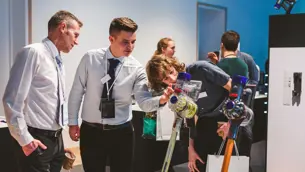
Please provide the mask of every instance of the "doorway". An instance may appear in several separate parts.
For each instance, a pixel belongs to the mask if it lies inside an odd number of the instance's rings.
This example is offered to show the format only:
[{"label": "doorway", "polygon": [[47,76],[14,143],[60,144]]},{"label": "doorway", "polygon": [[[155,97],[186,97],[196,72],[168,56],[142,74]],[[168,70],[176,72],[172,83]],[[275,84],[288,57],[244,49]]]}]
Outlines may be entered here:
[{"label": "doorway", "polygon": [[211,51],[219,51],[220,46],[220,42],[222,34],[226,31],[227,15],[227,9],[224,7],[212,5],[204,3],[199,3],[198,1],[197,6],[197,59],[200,60],[206,60],[207,58],[207,53]]}]

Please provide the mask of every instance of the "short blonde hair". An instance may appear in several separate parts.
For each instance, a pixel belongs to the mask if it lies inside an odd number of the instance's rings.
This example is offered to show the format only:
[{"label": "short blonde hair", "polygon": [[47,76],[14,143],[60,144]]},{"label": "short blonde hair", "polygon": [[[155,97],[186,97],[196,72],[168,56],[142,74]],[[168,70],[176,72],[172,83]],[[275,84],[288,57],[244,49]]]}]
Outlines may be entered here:
[{"label": "short blonde hair", "polygon": [[166,88],[167,85],[162,82],[163,78],[164,78],[169,67],[173,67],[175,68],[177,72],[184,72],[185,70],[185,65],[184,63],[180,63],[177,59],[173,58],[170,58],[162,54],[160,55],[153,55],[153,56],[148,62],[146,66],[146,71],[149,83],[149,87],[154,90],[156,91],[160,91],[165,88]]}]

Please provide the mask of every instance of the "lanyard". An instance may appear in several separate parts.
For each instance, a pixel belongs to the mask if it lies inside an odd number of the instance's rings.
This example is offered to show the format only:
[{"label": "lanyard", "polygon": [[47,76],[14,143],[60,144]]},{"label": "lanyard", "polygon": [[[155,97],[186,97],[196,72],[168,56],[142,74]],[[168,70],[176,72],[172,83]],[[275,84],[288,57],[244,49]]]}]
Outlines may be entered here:
[{"label": "lanyard", "polygon": [[[121,65],[119,70],[116,76],[115,77],[113,82],[111,86],[110,85],[110,89],[109,86],[108,81],[106,82],[107,92],[107,96],[109,100],[109,96],[110,92],[114,85],[118,77],[118,75],[119,75],[124,64],[125,60],[124,59],[122,64],[123,65]],[[108,75],[108,69],[107,71],[108,66],[107,68],[108,63],[108,59],[106,57],[106,52],[104,57],[106,61],[105,62],[105,68],[107,72]]]}]

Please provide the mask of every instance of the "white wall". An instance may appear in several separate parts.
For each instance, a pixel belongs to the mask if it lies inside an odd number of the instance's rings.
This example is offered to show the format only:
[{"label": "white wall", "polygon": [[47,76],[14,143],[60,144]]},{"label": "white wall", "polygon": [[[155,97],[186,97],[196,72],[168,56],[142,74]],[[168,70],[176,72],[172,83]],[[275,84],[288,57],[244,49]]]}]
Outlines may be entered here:
[{"label": "white wall", "polygon": [[[270,48],[270,71],[269,86],[269,90],[268,113],[268,120],[267,165],[267,172],[304,172],[305,170],[304,156],[305,152],[305,135],[304,128],[305,114],[304,116],[305,108],[305,93],[304,95],[305,86],[304,79],[305,75],[304,60],[305,48]],[[292,99],[293,79],[292,82],[292,89],[284,90],[284,81],[285,71],[292,76],[292,72],[302,72],[302,92],[300,106],[292,106]],[[291,106],[283,105],[290,101]]]},{"label": "white wall", "polygon": [[13,58],[20,49],[22,47],[27,43],[27,0],[13,0],[15,1],[7,0],[0,0],[0,16],[2,24],[0,28],[0,87],[0,96],[1,100],[0,109],[0,116],[4,116],[4,112],[2,104],[2,99],[6,84],[8,80],[10,67],[13,61]]},{"label": "white wall", "polygon": [[12,65],[15,56],[22,47],[28,44],[28,0],[9,0],[9,1],[11,5],[11,27],[10,25],[11,39],[12,43],[11,46],[12,50],[11,55],[11,62],[10,64]]},{"label": "white wall", "polygon": [[[70,11],[83,21],[84,25],[81,31],[79,45],[73,49],[71,53],[64,55],[64,61],[66,68],[67,77],[66,79],[67,91],[70,92],[77,66],[82,56],[87,50],[97,48],[109,46],[108,35],[109,26],[111,21],[114,17],[126,16],[133,19],[139,26],[136,45],[133,55],[144,65],[149,60],[156,48],[156,45],[160,38],[165,37],[172,37],[176,43],[177,57],[187,64],[196,61],[196,0],[152,0],[148,1],[138,0],[90,0],[86,1],[76,0],[68,0],[64,1],[60,0],[45,1],[37,0],[32,0],[32,38],[33,42],[41,41],[47,34],[47,22],[52,15],[57,11],[62,9]],[[71,142],[65,135],[65,141],[67,146],[74,146],[78,143]]]},{"label": "white wall", "polygon": [[[9,0],[3,0],[1,1],[0,2],[0,12],[2,27],[0,27],[0,50],[1,54],[0,59],[0,81],[4,84],[0,84],[0,96],[2,100],[4,90],[8,79],[9,73],[9,65],[10,47],[10,43],[9,20]],[[3,105],[2,107],[2,102],[1,100],[0,111],[0,116],[4,116]]]}]

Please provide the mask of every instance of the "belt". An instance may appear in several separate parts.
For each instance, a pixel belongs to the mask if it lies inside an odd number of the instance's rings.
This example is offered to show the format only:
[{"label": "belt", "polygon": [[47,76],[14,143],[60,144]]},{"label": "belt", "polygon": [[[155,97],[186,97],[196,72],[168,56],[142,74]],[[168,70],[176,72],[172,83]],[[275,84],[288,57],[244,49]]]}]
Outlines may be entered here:
[{"label": "belt", "polygon": [[102,124],[98,123],[92,123],[85,121],[82,122],[87,125],[92,127],[97,128],[104,130],[114,130],[127,127],[130,126],[131,126],[131,122],[129,121],[125,123],[117,125]]},{"label": "belt", "polygon": [[47,130],[35,128],[28,126],[28,131],[32,133],[40,134],[48,137],[53,137],[57,138],[57,137],[61,136],[62,132],[62,129],[57,130],[53,131],[55,130]]}]

